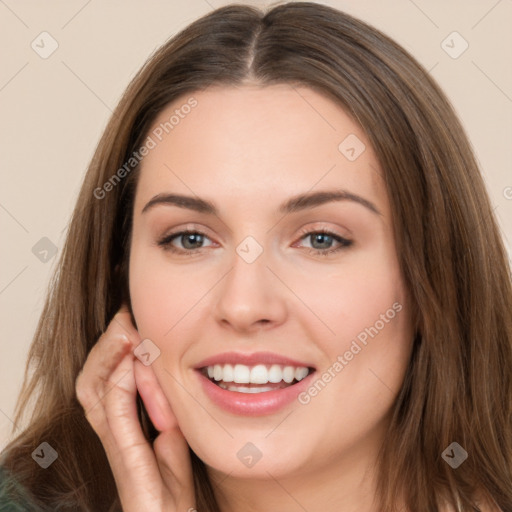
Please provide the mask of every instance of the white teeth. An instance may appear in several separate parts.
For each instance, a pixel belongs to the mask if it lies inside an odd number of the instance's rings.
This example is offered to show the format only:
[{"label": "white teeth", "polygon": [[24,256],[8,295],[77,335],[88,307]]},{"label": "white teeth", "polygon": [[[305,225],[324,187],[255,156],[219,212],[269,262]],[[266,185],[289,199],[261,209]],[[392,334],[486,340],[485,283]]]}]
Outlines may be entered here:
[{"label": "white teeth", "polygon": [[295,379],[298,381],[302,380],[304,378],[308,375],[309,371],[308,368],[302,367],[300,367],[295,369]]},{"label": "white teeth", "polygon": [[233,382],[234,378],[234,370],[232,365],[228,364],[227,364],[223,366],[223,371],[222,380],[225,382]]},{"label": "white teeth", "polygon": [[[228,364],[223,365],[219,364],[207,367],[207,373],[209,378],[219,382],[228,383],[233,382],[239,384],[265,384],[269,383],[276,384],[282,381],[288,384],[292,383],[294,380],[299,381],[305,378],[309,373],[308,367],[300,367],[286,366],[275,364],[268,366],[260,364],[250,367],[245,365],[239,364],[234,365]],[[265,388],[246,388],[249,389],[267,389]],[[255,391],[245,391],[248,392],[257,392]],[[244,388],[240,386],[237,388]]]},{"label": "white teeth", "polygon": [[268,373],[265,365],[260,364],[260,365],[255,366],[251,369],[250,374],[250,382],[257,384],[266,384],[268,381]]},{"label": "white teeth", "polygon": [[239,364],[238,364],[234,366],[234,377],[233,379],[235,383],[249,383],[250,381],[250,368],[247,366]]},{"label": "white teeth", "polygon": [[268,373],[268,381],[272,383],[277,383],[282,381],[283,379],[282,370],[281,366],[277,365],[272,365]]},{"label": "white teeth", "polygon": [[283,371],[283,380],[287,383],[291,383],[294,379],[295,372],[295,368],[290,366],[286,366]]},{"label": "white teeth", "polygon": [[223,372],[223,370],[221,366],[219,365],[215,365],[214,368],[214,373],[213,378],[217,381],[218,381],[222,380]]}]

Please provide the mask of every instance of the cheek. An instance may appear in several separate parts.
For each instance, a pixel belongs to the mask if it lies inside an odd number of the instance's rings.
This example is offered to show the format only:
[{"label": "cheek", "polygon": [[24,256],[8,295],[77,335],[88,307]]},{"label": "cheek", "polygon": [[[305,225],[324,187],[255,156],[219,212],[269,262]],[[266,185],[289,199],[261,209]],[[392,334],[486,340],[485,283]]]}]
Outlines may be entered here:
[{"label": "cheek", "polygon": [[[330,352],[342,349],[345,343],[378,322],[377,327],[381,326],[380,317],[384,315],[390,319],[395,319],[397,308],[405,312],[406,300],[403,291],[402,280],[397,263],[391,254],[381,252],[358,257],[341,265],[303,274],[300,279],[295,279],[293,287],[295,293],[308,307],[312,314],[305,315],[311,322],[320,320],[319,328]],[[399,324],[394,322],[386,322],[386,327],[394,323]],[[291,273],[288,280],[293,281]]]},{"label": "cheek", "polygon": [[349,445],[365,438],[370,430],[378,426],[390,409],[402,385],[412,346],[413,334],[410,323],[408,302],[397,265],[390,259],[384,257],[369,264],[353,266],[346,272],[341,269],[327,277],[315,280],[317,287],[323,284],[324,293],[309,294],[311,310],[318,311],[322,320],[335,334],[317,335],[313,338],[326,356],[324,365],[320,368],[317,377],[299,398],[299,402],[303,408],[304,422],[316,417],[325,417],[324,435],[328,443],[337,438],[338,443]]},{"label": "cheek", "polygon": [[134,315],[140,335],[153,341],[163,350],[172,338],[175,349],[179,343],[175,335],[187,322],[191,322],[202,308],[203,304],[201,300],[216,281],[216,277],[189,264],[186,268],[166,262],[165,258],[158,254],[152,254],[152,251],[139,251],[135,248],[131,253],[129,274],[130,296]]},{"label": "cheek", "polygon": [[149,254],[135,247],[131,251],[130,260],[129,278],[131,302],[139,333],[142,337],[151,339],[156,342],[162,339],[165,334],[172,326],[174,322],[170,312],[175,311],[179,304],[179,297],[175,291],[179,289],[179,295],[183,297],[184,290],[179,283],[174,280],[172,276],[165,273],[165,265]]}]

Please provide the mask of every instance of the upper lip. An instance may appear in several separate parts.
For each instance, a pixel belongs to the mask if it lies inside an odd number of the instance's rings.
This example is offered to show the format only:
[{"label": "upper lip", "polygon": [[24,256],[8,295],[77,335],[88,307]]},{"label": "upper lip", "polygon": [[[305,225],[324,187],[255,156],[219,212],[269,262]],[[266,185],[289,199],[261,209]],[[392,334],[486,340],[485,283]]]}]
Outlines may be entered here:
[{"label": "upper lip", "polygon": [[275,364],[287,366],[314,368],[311,364],[306,363],[281,355],[269,352],[255,352],[251,353],[233,352],[226,352],[215,355],[203,360],[196,365],[195,368],[199,369],[217,364],[240,364],[248,366],[254,366],[260,364]]}]

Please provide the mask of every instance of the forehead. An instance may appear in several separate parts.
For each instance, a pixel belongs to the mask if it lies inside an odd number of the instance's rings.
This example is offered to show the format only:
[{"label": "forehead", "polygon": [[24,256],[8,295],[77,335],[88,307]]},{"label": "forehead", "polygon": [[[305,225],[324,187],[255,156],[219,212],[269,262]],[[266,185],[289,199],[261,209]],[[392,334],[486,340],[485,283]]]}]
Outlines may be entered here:
[{"label": "forehead", "polygon": [[210,198],[214,201],[236,200],[240,203],[268,201],[275,197],[276,201],[317,188],[345,188],[379,204],[383,212],[386,202],[379,164],[361,127],[335,102],[312,89],[283,84],[269,86],[213,87],[180,97],[160,113],[147,134],[155,145],[142,160],[135,207],[138,213],[149,199],[159,193],[172,191]]}]

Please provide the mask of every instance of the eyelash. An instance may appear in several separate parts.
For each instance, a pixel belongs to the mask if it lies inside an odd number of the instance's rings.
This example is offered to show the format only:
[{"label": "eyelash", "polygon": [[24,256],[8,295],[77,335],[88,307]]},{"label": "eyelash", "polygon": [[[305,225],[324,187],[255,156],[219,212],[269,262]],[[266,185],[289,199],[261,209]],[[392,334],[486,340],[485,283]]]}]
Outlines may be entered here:
[{"label": "eyelash", "polygon": [[[301,233],[300,240],[308,236],[320,234],[330,236],[341,245],[335,248],[323,249],[304,248],[310,253],[321,256],[326,256],[348,248],[352,245],[353,241],[340,236],[333,232],[327,229],[309,231],[306,230]],[[208,238],[206,234],[197,230],[183,230],[165,236],[157,242],[157,245],[161,247],[165,250],[174,253],[184,255],[201,252],[200,251],[205,248],[191,249],[179,249],[171,245],[171,243],[174,239],[184,235],[194,234],[195,235],[200,235]]]}]

